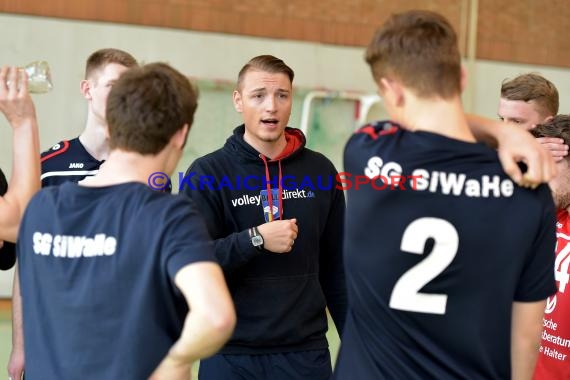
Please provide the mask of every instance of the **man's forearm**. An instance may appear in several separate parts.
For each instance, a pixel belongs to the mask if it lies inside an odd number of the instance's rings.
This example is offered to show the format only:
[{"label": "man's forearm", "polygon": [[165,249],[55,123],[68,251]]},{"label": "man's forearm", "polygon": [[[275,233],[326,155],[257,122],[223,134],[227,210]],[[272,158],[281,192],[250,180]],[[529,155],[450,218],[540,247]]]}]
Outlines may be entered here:
[{"label": "man's forearm", "polygon": [[530,380],[533,375],[539,351],[542,328],[542,318],[546,301],[540,301],[538,302],[514,302],[512,316],[511,350],[512,372],[512,380]]},{"label": "man's forearm", "polygon": [[167,356],[180,362],[193,362],[201,358],[210,356],[220,349],[232,334],[236,319],[232,301],[225,283],[224,277],[218,265],[211,263],[200,263],[189,265],[178,272],[175,278],[176,284],[185,296],[190,310],[186,318],[180,338],[172,347]]},{"label": "man's forearm", "polygon": [[206,315],[199,312],[190,312],[186,319],[183,330],[179,339],[170,350],[169,355],[173,359],[185,362],[194,362],[202,358],[210,356],[217,352],[229,338],[232,330],[228,328],[228,322],[222,318],[216,321],[216,316]]},{"label": "man's forearm", "polygon": [[16,265],[13,288],[12,301],[12,350],[8,364],[8,374],[13,379],[21,379],[24,371],[25,364],[24,345],[23,320],[22,311],[21,297],[19,283],[18,268]]},{"label": "man's forearm", "polygon": [[220,265],[223,269],[224,273],[229,274],[235,271],[248,263],[252,259],[261,253],[251,244],[248,231],[244,230],[245,231],[235,232],[223,238],[215,239],[214,242],[215,255]]},{"label": "man's forearm", "polygon": [[20,292],[18,270],[17,265],[14,275],[14,277],[12,300],[12,343],[13,347],[19,347],[23,349],[24,344],[23,331],[23,322],[22,313],[21,296]]},{"label": "man's forearm", "polygon": [[20,220],[30,199],[40,189],[40,171],[38,130],[35,118],[30,118],[20,122],[22,124],[13,128],[13,145],[12,172],[7,191],[2,200],[2,238],[12,242],[16,241]]},{"label": "man's forearm", "polygon": [[35,117],[24,120],[21,126],[14,128],[13,147],[14,151],[13,156],[13,160],[12,173],[8,188],[8,192],[13,191],[19,202],[25,206],[30,199],[40,187],[40,176],[41,170],[39,156],[39,140],[37,123]]},{"label": "man's forearm", "polygon": [[496,148],[498,145],[497,131],[498,133],[497,123],[489,119],[484,118],[476,115],[470,114],[466,114],[467,121],[472,133],[478,141],[483,143],[491,147]]}]

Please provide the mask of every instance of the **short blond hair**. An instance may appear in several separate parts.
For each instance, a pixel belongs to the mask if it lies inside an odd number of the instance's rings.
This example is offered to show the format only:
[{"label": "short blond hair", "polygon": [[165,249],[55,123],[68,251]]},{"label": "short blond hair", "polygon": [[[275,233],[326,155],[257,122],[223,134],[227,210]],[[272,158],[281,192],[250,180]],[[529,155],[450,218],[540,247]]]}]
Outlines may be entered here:
[{"label": "short blond hair", "polygon": [[518,76],[512,79],[507,79],[502,83],[501,90],[501,97],[508,100],[522,101],[527,102],[533,101],[538,105],[540,114],[545,117],[557,115],[559,107],[559,94],[554,84],[542,76],[536,73],[526,73]]},{"label": "short blond hair", "polygon": [[106,49],[101,49],[94,52],[89,56],[86,62],[85,79],[89,79],[93,74],[96,71],[103,68],[108,64],[115,63],[129,68],[138,66],[136,59],[130,54],[122,50],[111,48],[104,48]]}]

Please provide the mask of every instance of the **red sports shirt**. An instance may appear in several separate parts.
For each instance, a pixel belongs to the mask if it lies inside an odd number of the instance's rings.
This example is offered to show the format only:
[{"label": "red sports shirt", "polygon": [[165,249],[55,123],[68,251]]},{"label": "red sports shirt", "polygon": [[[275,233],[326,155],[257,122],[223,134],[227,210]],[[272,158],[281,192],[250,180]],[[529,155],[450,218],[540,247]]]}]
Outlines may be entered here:
[{"label": "red sports shirt", "polygon": [[570,278],[569,274],[570,256],[570,216],[566,210],[559,210],[557,214],[557,236],[555,270],[558,291],[555,295],[548,298],[543,321],[544,327],[538,360],[534,376],[534,380],[570,379]]}]

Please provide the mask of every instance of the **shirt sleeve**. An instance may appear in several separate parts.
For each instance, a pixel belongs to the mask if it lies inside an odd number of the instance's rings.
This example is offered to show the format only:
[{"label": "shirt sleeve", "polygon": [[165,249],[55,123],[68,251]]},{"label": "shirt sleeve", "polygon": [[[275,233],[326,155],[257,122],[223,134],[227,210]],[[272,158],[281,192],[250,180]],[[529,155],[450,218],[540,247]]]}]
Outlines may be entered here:
[{"label": "shirt sleeve", "polygon": [[199,262],[216,262],[214,254],[213,245],[212,241],[208,233],[202,217],[194,204],[190,199],[179,197],[168,212],[168,219],[164,226],[163,241],[163,256],[169,276],[173,278],[180,269],[187,265]]},{"label": "shirt sleeve", "polygon": [[539,191],[542,207],[542,214],[537,233],[532,248],[527,256],[515,294],[514,300],[520,302],[534,302],[543,300],[557,292],[554,274],[555,247],[556,241],[556,216],[555,209],[552,198],[546,185],[543,185]]}]

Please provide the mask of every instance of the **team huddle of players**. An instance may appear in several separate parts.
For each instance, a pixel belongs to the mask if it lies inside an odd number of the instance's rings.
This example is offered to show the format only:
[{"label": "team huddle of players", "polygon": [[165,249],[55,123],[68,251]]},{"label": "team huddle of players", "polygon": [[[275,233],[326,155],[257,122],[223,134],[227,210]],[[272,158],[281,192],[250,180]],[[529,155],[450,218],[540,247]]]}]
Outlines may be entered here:
[{"label": "team huddle of players", "polygon": [[[546,78],[532,73],[503,82],[498,113],[504,124],[464,114],[460,99],[464,74],[454,30],[443,16],[429,11],[410,11],[391,16],[378,30],[366,50],[366,59],[391,121],[371,123],[357,131],[346,143],[343,172],[370,179],[365,185],[343,189],[334,186],[306,189],[291,177],[315,183],[339,174],[326,156],[307,148],[304,133],[288,126],[292,105],[294,72],[283,60],[266,54],[254,57],[241,68],[231,100],[243,119],[221,148],[192,162],[178,195],[152,190],[147,183],[152,172],[172,173],[182,155],[198,102],[196,89],[180,72],[161,62],[139,66],[131,55],[118,49],[101,49],[89,56],[81,89],[88,104],[86,127],[78,138],[61,141],[41,155],[41,176],[35,113],[24,76],[14,67],[0,70],[0,108],[14,129],[14,166],[7,193],[0,200],[0,240],[17,241],[17,264],[13,296],[13,347],[8,369],[11,379],[33,379],[188,379],[193,362],[200,360],[199,379],[460,379],[562,379],[570,376],[570,300],[563,295],[569,282],[570,242],[570,116],[558,115],[558,91]],[[379,190],[384,166],[404,177],[413,176],[415,185],[396,191]],[[333,371],[327,340],[327,308],[341,337],[341,348]],[[202,177],[215,184],[229,178],[255,176],[259,187],[200,186]]]}]

